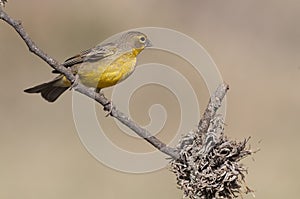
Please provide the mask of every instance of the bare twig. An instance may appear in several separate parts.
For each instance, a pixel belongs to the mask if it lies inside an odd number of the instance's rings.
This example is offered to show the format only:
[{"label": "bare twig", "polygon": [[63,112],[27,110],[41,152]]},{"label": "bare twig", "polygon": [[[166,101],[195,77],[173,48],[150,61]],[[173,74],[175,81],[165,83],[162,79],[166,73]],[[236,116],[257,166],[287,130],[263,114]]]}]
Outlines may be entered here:
[{"label": "bare twig", "polygon": [[98,93],[96,93],[92,90],[87,88],[83,85],[82,84],[78,84],[75,88],[75,90],[93,99],[98,102],[103,106],[105,110],[111,110],[111,111],[110,115],[118,120],[132,130],[138,135],[142,138],[144,139],[162,152],[168,155],[174,159],[178,159],[179,155],[174,148],[169,147],[154,136],[148,131],[145,129],[139,126],[136,122],[132,120],[126,115],[120,111],[115,108],[109,100],[102,95]]},{"label": "bare twig", "polygon": [[211,97],[209,102],[204,113],[203,114],[198,125],[198,130],[200,134],[207,132],[210,122],[214,117],[218,109],[221,105],[221,103],[227,92],[229,88],[229,86],[225,83],[224,83],[220,85],[215,92]]},{"label": "bare twig", "polygon": [[54,69],[55,69],[64,74],[70,81],[74,81],[75,78],[73,74],[62,65],[60,65],[58,61],[48,55],[39,48],[31,39],[28,34],[23,27],[20,20],[16,20],[12,18],[6,13],[3,11],[1,7],[0,8],[0,19],[4,20],[6,22],[11,26],[17,31],[19,35],[26,44],[29,49],[29,51],[41,58],[43,60]]}]

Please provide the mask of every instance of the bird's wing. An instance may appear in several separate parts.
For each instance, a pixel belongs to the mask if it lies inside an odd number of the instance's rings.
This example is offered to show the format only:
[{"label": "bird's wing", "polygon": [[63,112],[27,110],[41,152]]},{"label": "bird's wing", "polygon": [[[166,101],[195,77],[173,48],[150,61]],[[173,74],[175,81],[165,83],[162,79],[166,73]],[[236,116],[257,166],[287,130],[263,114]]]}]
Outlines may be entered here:
[{"label": "bird's wing", "polygon": [[[109,43],[102,45],[98,45],[90,49],[83,51],[79,54],[72,57],[66,60],[63,64],[66,67],[71,67],[71,66],[85,62],[95,62],[100,60],[104,58],[112,55],[116,53],[117,49],[117,45],[113,43]],[[53,73],[59,73],[58,71],[54,70]]]}]

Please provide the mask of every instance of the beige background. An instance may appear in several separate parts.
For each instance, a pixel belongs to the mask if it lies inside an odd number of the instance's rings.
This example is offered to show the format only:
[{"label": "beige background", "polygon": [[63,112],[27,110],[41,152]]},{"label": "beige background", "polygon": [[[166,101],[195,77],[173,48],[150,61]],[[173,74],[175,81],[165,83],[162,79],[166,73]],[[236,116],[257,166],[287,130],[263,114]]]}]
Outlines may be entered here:
[{"label": "beige background", "polygon": [[[89,48],[113,34],[132,28],[147,26],[165,27],[180,31],[192,37],[205,47],[218,66],[224,79],[230,86],[228,97],[226,134],[235,139],[242,139],[252,135],[251,145],[255,148],[261,148],[261,152],[254,156],[255,162],[250,158],[244,161],[249,169],[248,183],[256,192],[256,198],[297,198],[299,185],[299,152],[300,78],[300,25],[300,2],[293,0],[244,0],[209,1],[197,0],[183,1],[175,0],[157,1],[159,0],[145,1],[130,0],[124,1],[100,1],[56,0],[48,1],[28,0],[9,2],[5,9],[11,16],[22,20],[25,28],[38,45],[54,57],[61,61],[84,49]],[[0,106],[0,198],[7,199],[60,199],[71,198],[75,199],[114,198],[181,198],[181,191],[177,190],[174,176],[166,169],[156,172],[141,175],[127,174],[112,170],[95,160],[85,149],[79,139],[73,122],[71,104],[71,93],[66,94],[54,104],[47,103],[38,96],[23,94],[23,89],[51,78],[50,69],[44,62],[28,52],[26,46],[9,26],[1,21],[0,40],[0,89],[1,93]],[[180,61],[168,55],[161,56],[158,52],[147,51],[141,57],[142,61],[161,58],[181,71],[195,85],[202,108],[206,103],[208,95],[202,80]],[[160,88],[149,87],[147,93],[157,94],[157,98],[170,112],[166,128],[158,135],[165,141],[169,140],[179,119],[180,112],[177,108],[174,96]],[[117,131],[110,118],[103,119],[104,112],[98,107],[99,118],[113,131],[109,135],[115,143],[132,151],[153,150],[144,141],[128,137]],[[146,112],[152,102],[145,100],[149,98],[137,92],[130,105],[134,119],[145,125],[149,119]],[[108,89],[104,92],[109,94],[112,89]],[[253,198],[249,195],[244,198]]]}]

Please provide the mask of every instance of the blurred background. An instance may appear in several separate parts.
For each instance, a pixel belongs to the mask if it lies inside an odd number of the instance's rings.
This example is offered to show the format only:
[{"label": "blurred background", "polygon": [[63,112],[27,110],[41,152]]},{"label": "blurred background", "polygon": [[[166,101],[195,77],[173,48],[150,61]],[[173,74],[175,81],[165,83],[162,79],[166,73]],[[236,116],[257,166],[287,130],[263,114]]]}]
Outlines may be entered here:
[{"label": "blurred background", "polygon": [[[235,0],[217,1],[192,0],[188,1],[172,0],[158,1],[118,0],[102,1],[94,0],[86,1],[72,0],[60,1],[56,0],[48,1],[28,0],[26,1],[10,1],[4,10],[14,18],[22,20],[24,27],[35,42],[50,55],[60,61],[64,60],[80,51],[91,47],[112,35],[133,28],[149,26],[170,28],[185,33],[203,45],[217,65],[226,83],[231,86],[227,97],[226,133],[230,138],[241,140],[251,135],[250,143],[254,149],[261,147],[261,151],[243,162],[249,169],[247,184],[255,191],[256,199],[298,197],[300,157],[298,153],[299,149],[300,83],[300,2],[293,0],[249,0],[239,1]],[[24,94],[24,89],[52,78],[50,67],[28,51],[24,43],[12,28],[0,20],[0,65],[1,69],[0,78],[1,97],[0,102],[0,198],[15,199],[19,198],[28,199],[61,199],[66,198],[81,199],[108,198],[182,198],[182,192],[176,188],[175,176],[166,168],[158,171],[145,174],[133,174],[123,173],[106,167],[90,155],[80,141],[73,121],[71,92],[65,93],[55,104],[49,104],[39,96]],[[162,140],[168,142],[176,130],[180,117],[180,109],[175,97],[164,88],[147,86],[143,92],[139,90],[132,96],[130,107],[133,118],[145,126],[149,122],[148,109],[153,103],[162,103],[168,114],[166,126],[158,135]],[[148,50],[141,55],[140,59],[142,63],[155,59],[172,66],[185,75],[195,88],[201,107],[205,107],[209,96],[203,80],[183,61],[169,54]],[[154,149],[142,140],[130,137],[119,131],[111,118],[105,118],[102,108],[98,105],[97,116],[112,132],[108,136],[119,146],[132,151],[150,151]],[[112,89],[105,89],[105,94],[110,95]],[[243,198],[252,198],[251,193]],[[144,95],[146,89],[150,96]]]}]

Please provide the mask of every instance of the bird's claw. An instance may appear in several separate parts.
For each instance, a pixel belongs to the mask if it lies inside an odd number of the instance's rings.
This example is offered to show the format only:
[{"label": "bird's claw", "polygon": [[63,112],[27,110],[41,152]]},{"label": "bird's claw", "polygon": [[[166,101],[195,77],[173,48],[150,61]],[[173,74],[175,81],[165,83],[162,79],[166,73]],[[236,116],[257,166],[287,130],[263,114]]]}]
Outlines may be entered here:
[{"label": "bird's claw", "polygon": [[77,74],[76,73],[75,78],[72,82],[71,86],[70,86],[69,90],[71,90],[77,87],[79,79],[79,75]]},{"label": "bird's claw", "polygon": [[108,111],[108,112],[105,116],[105,117],[109,117],[107,116],[112,115],[112,111],[114,108],[113,104],[111,100],[108,100],[110,101],[105,104],[103,109],[105,110],[103,111]]}]

